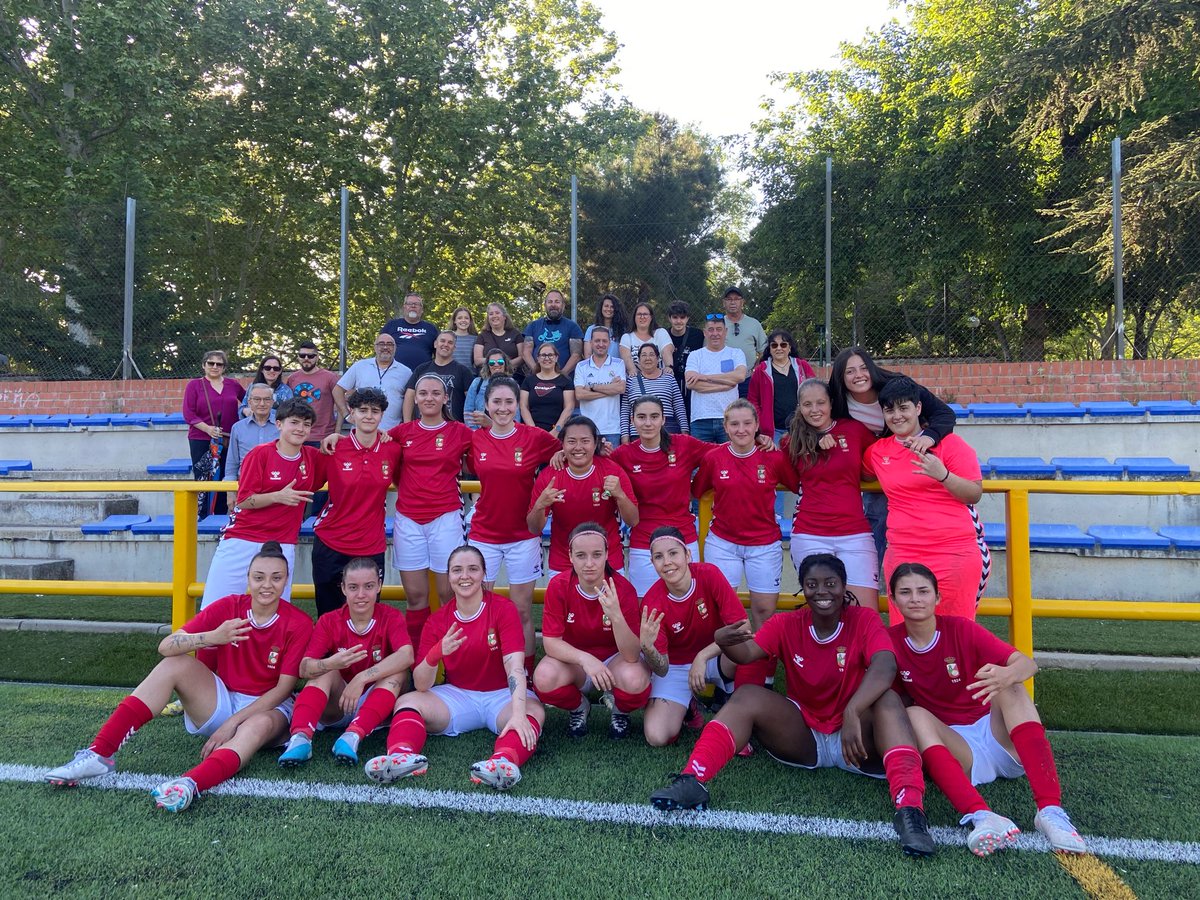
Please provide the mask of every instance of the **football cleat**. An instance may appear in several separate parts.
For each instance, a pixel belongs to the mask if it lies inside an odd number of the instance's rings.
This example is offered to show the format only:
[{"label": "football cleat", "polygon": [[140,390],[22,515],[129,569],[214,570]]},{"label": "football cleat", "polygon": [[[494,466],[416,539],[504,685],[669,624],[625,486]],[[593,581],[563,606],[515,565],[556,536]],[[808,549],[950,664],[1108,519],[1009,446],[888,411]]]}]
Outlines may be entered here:
[{"label": "football cleat", "polygon": [[428,759],[421,754],[401,751],[375,757],[368,761],[364,768],[367,777],[379,784],[387,784],[402,778],[424,775],[428,768]]},{"label": "football cleat", "polygon": [[301,735],[293,735],[287,746],[278,759],[278,765],[285,768],[290,768],[299,766],[310,761],[312,757],[312,742]]},{"label": "football cleat", "polygon": [[650,798],[651,804],[657,809],[665,811],[688,810],[707,810],[709,801],[709,789],[692,774],[671,774],[672,784],[653,793]]},{"label": "football cleat", "polygon": [[608,737],[612,740],[623,740],[629,733],[631,725],[630,714],[618,711],[613,711],[611,718],[608,733]]},{"label": "football cleat", "polygon": [[357,765],[359,761],[357,750],[357,746],[346,734],[342,734],[335,742],[332,748],[332,754],[336,763],[342,765]]},{"label": "football cleat", "polygon": [[573,738],[583,738],[588,732],[588,719],[591,708],[591,702],[584,696],[579,707],[569,712],[567,734]]},{"label": "football cleat", "polygon": [[470,769],[470,780],[475,784],[486,784],[500,791],[507,790],[516,785],[521,779],[520,767],[505,758],[491,758],[474,763]]},{"label": "football cleat", "polygon": [[195,783],[190,777],[181,777],[163,783],[151,792],[157,808],[174,813],[181,812],[189,807],[199,792]]},{"label": "football cleat", "polygon": [[77,751],[71,761],[45,773],[43,780],[55,786],[73,786],[82,781],[102,776],[111,773],[115,768],[115,759],[103,757],[90,748],[86,748]]},{"label": "football cleat", "polygon": [[1059,806],[1046,806],[1036,814],[1034,822],[1036,829],[1048,839],[1054,851],[1075,854],[1087,853],[1085,843],[1075,829],[1066,812]]},{"label": "football cleat", "polygon": [[704,728],[705,722],[703,712],[697,700],[693,697],[689,704],[682,723],[682,727],[692,730],[700,730]]},{"label": "football cleat", "polygon": [[999,851],[1014,846],[1020,830],[1012,820],[985,809],[963,817],[961,824],[971,823],[972,827],[968,837],[968,847],[976,856],[985,857]]},{"label": "football cleat", "polygon": [[905,806],[898,809],[893,820],[894,827],[900,838],[901,847],[906,855],[914,857],[927,857],[934,853],[935,846],[928,828],[926,817],[922,810],[912,806]]},{"label": "football cleat", "polygon": [[159,717],[175,717],[182,716],[185,711],[181,700],[175,699],[168,703],[159,713]]}]

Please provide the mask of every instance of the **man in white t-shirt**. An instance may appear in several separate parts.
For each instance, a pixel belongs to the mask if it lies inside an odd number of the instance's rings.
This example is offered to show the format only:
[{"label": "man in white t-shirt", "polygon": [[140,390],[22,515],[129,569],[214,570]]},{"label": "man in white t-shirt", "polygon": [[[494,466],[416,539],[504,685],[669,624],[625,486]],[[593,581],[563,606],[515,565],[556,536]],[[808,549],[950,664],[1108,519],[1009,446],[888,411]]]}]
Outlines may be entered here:
[{"label": "man in white t-shirt", "polygon": [[349,392],[359,388],[378,388],[384,391],[388,399],[388,406],[379,427],[384,432],[401,422],[405,390],[412,373],[407,366],[395,360],[396,340],[390,333],[382,332],[377,335],[374,345],[375,357],[354,362],[333,388],[334,401],[342,415],[343,421],[348,421],[350,413],[346,399]]},{"label": "man in white t-shirt", "polygon": [[723,417],[726,407],[738,397],[738,385],[746,378],[747,364],[742,350],[726,346],[726,326],[723,313],[711,313],[706,316],[704,331],[705,346],[689,353],[685,370],[685,383],[692,392],[691,415],[691,436],[716,444],[724,443],[727,439],[723,425]]},{"label": "man in white t-shirt", "polygon": [[609,356],[611,334],[606,326],[594,326],[591,339],[592,355],[578,363],[574,371],[575,394],[580,407],[580,414],[593,420],[602,436],[615,446],[620,444],[621,430],[620,402],[626,387],[624,362]]}]

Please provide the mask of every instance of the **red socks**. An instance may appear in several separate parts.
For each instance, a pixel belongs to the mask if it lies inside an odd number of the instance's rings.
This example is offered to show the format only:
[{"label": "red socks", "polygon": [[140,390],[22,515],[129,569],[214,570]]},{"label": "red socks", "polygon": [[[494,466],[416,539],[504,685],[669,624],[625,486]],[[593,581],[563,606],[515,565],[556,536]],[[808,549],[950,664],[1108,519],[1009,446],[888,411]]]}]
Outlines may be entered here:
[{"label": "red socks", "polygon": [[214,751],[204,761],[183,775],[191,778],[196,784],[198,791],[205,791],[230,779],[237,773],[243,763],[238,754],[231,749],[223,748]]},{"label": "red socks", "polygon": [[388,753],[401,752],[419,753],[426,741],[427,735],[426,723],[420,713],[412,709],[406,708],[397,712],[394,716],[388,733],[387,744]]},{"label": "red socks", "polygon": [[[534,750],[525,747],[516,731],[509,731],[496,739],[491,759],[505,758],[519,767],[524,765],[533,754]],[[540,735],[541,727],[532,716],[526,715],[527,719],[535,731],[535,750],[536,748],[536,740]]]},{"label": "red socks", "polygon": [[931,779],[944,794],[956,811],[962,814],[968,814],[989,808],[958,761],[945,745],[933,745],[926,749],[922,755],[925,766]]},{"label": "red socks", "polygon": [[777,668],[777,659],[773,656],[748,664],[737,666],[734,679],[735,688],[748,684],[765,685],[767,679],[774,676]]},{"label": "red socks", "polygon": [[738,749],[735,739],[728,727],[718,720],[712,720],[704,728],[687,762],[680,772],[684,774],[692,774],[702,783],[712,780],[716,775],[735,755]]},{"label": "red socks", "polygon": [[537,690],[537,697],[546,705],[569,711],[579,708],[582,701],[582,695],[579,689],[572,684],[568,684],[548,691],[544,690]]},{"label": "red socks", "polygon": [[112,757],[129,738],[145,724],[153,719],[154,715],[144,702],[131,694],[123,699],[99,731],[91,745],[91,749],[103,757]]},{"label": "red socks", "polygon": [[627,714],[645,707],[648,703],[650,696],[650,687],[648,686],[643,690],[636,693],[630,693],[615,687],[612,692],[617,710]]},{"label": "red socks", "polygon": [[328,703],[328,694],[318,686],[310,684],[303,688],[295,701],[290,730],[291,735],[302,734],[311,740],[313,736],[320,718]]},{"label": "red socks", "polygon": [[1010,733],[1018,758],[1024,767],[1038,809],[1061,805],[1061,787],[1051,747],[1042,724],[1036,721],[1029,721],[1014,727]]},{"label": "red socks", "polygon": [[906,745],[899,745],[886,752],[883,757],[883,764],[891,795],[896,808],[910,806],[923,810],[923,797],[925,785],[922,769],[922,758],[914,747]]},{"label": "red socks", "polygon": [[414,649],[414,654],[418,652],[422,629],[432,613],[427,605],[426,607],[419,609],[406,609],[405,614],[406,628]]},{"label": "red socks", "polygon": [[397,696],[391,690],[376,686],[369,694],[356,715],[346,730],[363,738],[370,734],[391,714],[396,702]]},{"label": "red socks", "polygon": [[527,679],[531,679],[536,665],[536,653],[527,653],[524,658],[524,668]]}]

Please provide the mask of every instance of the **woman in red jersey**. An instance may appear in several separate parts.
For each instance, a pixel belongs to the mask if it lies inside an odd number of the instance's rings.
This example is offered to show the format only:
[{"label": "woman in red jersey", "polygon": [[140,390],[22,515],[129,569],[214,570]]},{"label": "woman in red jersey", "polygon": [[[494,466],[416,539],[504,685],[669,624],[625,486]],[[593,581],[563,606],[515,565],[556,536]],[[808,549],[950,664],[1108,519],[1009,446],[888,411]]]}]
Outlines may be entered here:
[{"label": "woman in red jersey", "polygon": [[800,494],[790,539],[790,554],[797,571],[804,558],[816,553],[831,553],[843,561],[848,573],[848,588],[863,605],[873,609],[877,607],[879,563],[873,538],[863,508],[861,483],[863,455],[875,439],[867,428],[854,419],[832,419],[829,389],[824,381],[812,377],[801,384],[797,413],[781,445],[799,479]]},{"label": "woman in red jersey", "polygon": [[[486,727],[497,735],[492,756],[470,766],[470,781],[506,791],[521,779],[521,768],[534,753],[546,713],[540,701],[527,694],[524,664],[524,641],[517,609],[508,599],[484,589],[484,556],[477,547],[466,545],[454,550],[447,563],[454,599],[434,613],[426,624],[413,674],[414,691],[399,697],[387,740],[387,753],[366,763],[366,776],[379,783],[388,783],[403,777],[425,774],[429,762],[420,752],[429,733],[453,736]],[[445,668],[445,683],[434,684],[440,662]]]},{"label": "woman in red jersey", "polygon": [[639,522],[637,499],[628,475],[621,467],[608,458],[595,456],[602,440],[593,421],[585,416],[574,416],[562,428],[562,444],[566,465],[564,469],[546,468],[537,476],[528,501],[527,529],[530,533],[540,535],[549,517],[551,526],[548,566],[550,577],[570,569],[568,538],[574,528],[584,522],[596,522],[603,526],[608,537],[609,564],[619,570],[625,562],[620,529],[621,520],[631,527]]},{"label": "woman in red jersey", "polygon": [[[164,658],[110,716],[88,748],[78,751],[72,761],[46,773],[43,780],[56,785],[71,785],[113,772],[115,752],[177,692],[183,706],[185,730],[207,739],[200,753],[202,761],[180,777],[163,783],[151,792],[157,807],[173,812],[185,810],[199,793],[230,779],[261,747],[275,745],[285,737],[292,710],[292,692],[298,680],[300,662],[313,630],[312,622],[304,612],[280,599],[288,579],[288,565],[278,541],[266,542],[249,564],[247,593],[226,596],[214,602],[160,643],[158,650]],[[215,649],[215,671],[189,654],[201,648]]]},{"label": "woman in red jersey", "polygon": [[345,728],[331,749],[337,763],[357,764],[359,742],[390,716],[397,697],[404,686],[414,656],[403,614],[397,609],[377,602],[382,583],[382,570],[378,561],[371,557],[357,557],[343,566],[341,589],[346,599],[344,607],[321,615],[300,665],[300,673],[308,682],[295,701],[288,744],[278,761],[281,767],[296,767],[311,760],[314,731],[329,728]]},{"label": "woman in red jersey", "polygon": [[527,672],[532,675],[534,660],[534,630],[532,618],[533,589],[542,569],[540,537],[531,535],[525,521],[530,496],[539,466],[545,465],[562,447],[557,439],[534,426],[515,423],[519,392],[516,382],[510,378],[496,377],[491,379],[485,392],[485,406],[492,425],[472,433],[471,468],[479,477],[481,492],[473,510],[468,543],[480,550],[486,562],[486,587],[490,590],[497,578],[502,564],[507,567],[510,599],[519,611],[525,636]]},{"label": "woman in red jersey", "polygon": [[723,656],[713,637],[719,627],[746,619],[746,613],[733,588],[717,567],[693,561],[680,530],[664,525],[651,534],[651,558],[660,578],[645,595],[639,634],[642,652],[652,672],[650,700],[643,723],[646,740],[651,746],[664,746],[676,740],[682,726],[699,729],[704,721],[694,698],[709,683],[731,691],[734,664]]},{"label": "woman in red jersey", "polygon": [[907,855],[929,856],[934,848],[922,807],[924,784],[916,742],[899,696],[889,688],[896,673],[896,656],[877,612],[847,604],[845,567],[835,556],[820,553],[802,561],[800,576],[807,607],[774,616],[754,634],[744,622],[720,630],[715,638],[722,651],[741,665],[772,657],[785,661],[787,696],[755,684],[740,685],[712,722],[705,727],[687,763],[669,786],[651,794],[652,805],[665,810],[708,808],[709,791],[706,785],[754,735],[774,758],[786,764],[809,769],[834,767],[887,780],[896,809],[894,825]]},{"label": "woman in red jersey", "polygon": [[1019,830],[1014,822],[991,811],[975,786],[1003,778],[1016,778],[1026,773],[1038,810],[1033,823],[1057,852],[1084,853],[1087,847],[1061,806],[1061,789],[1053,753],[1035,705],[1023,683],[1038,671],[1034,661],[972,621],[960,617],[935,614],[939,599],[936,576],[926,565],[903,562],[892,571],[888,595],[905,618],[888,631],[900,668],[896,687],[914,701],[908,712],[928,773],[971,829],[967,847],[982,857],[1012,845]]},{"label": "woman in red jersey", "polygon": [[569,711],[568,735],[578,738],[586,735],[591,704],[585,694],[593,689],[601,691],[612,712],[608,737],[621,740],[628,734],[630,713],[645,706],[649,698],[650,671],[641,660],[639,640],[639,600],[633,585],[611,567],[608,558],[608,533],[597,522],[584,522],[573,529],[568,542],[572,569],[551,579],[545,594],[542,628],[545,655],[534,672],[534,686],[542,703]]}]

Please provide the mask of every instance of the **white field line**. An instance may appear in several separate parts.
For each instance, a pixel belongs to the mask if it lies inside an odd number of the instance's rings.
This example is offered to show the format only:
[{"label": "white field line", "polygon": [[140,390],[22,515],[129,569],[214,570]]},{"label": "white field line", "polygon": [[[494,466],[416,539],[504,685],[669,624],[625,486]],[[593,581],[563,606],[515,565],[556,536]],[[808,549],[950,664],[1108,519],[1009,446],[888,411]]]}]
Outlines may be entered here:
[{"label": "white field line", "polygon": [[[507,794],[428,790],[405,785],[392,787],[236,778],[214,789],[213,794],[288,800],[317,800],[484,814],[503,814],[594,823],[651,827],[675,827],[817,837],[895,842],[896,835],[888,823],[765,813],[710,810],[704,812],[662,813],[645,804],[592,802],[553,798],[524,797]],[[1200,864],[1200,843],[1086,836],[1090,851],[1096,856]],[[93,789],[149,791],[172,776],[125,773],[116,773],[96,779],[83,787]],[[0,764],[0,782],[41,782],[45,769],[26,765]],[[966,829],[935,827],[930,830],[939,845],[965,846]],[[1050,852],[1049,843],[1038,833],[1020,835],[1016,849],[1034,852]]]}]

